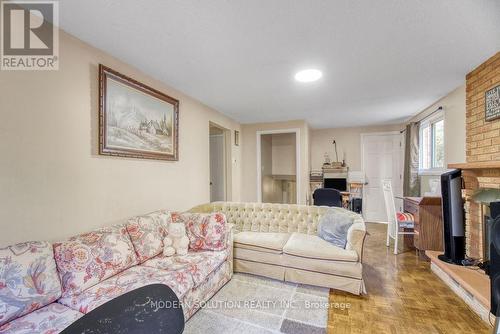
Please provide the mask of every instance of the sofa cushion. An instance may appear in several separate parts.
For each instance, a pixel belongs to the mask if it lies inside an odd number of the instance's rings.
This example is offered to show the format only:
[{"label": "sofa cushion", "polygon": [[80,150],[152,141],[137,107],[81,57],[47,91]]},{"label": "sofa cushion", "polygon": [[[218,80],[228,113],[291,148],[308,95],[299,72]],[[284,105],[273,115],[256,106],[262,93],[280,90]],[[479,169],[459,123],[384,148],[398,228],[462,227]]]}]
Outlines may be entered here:
[{"label": "sofa cushion", "polygon": [[61,296],[61,286],[56,268],[56,264],[53,257],[52,245],[46,242],[26,242],[3,248],[0,249],[0,325],[38,309],[53,302]]},{"label": "sofa cushion", "polygon": [[172,221],[171,212],[166,210],[157,210],[146,215],[146,216],[151,217],[158,223],[161,225],[163,231],[166,233],[168,226]]},{"label": "sofa cushion", "polygon": [[259,232],[241,232],[234,235],[234,247],[260,251],[265,252],[281,254],[285,245],[290,237],[290,233],[281,233]]},{"label": "sofa cushion", "polygon": [[63,287],[63,295],[76,294],[138,263],[132,243],[124,225],[115,226],[104,228],[91,232],[73,237],[66,241],[54,244],[54,253],[59,273]]},{"label": "sofa cushion", "polygon": [[166,228],[167,224],[163,224],[162,221],[161,214],[155,213],[143,216],[139,216],[129,219],[126,227],[134,248],[139,264],[159,254],[163,249],[163,240],[166,234]]},{"label": "sofa cushion", "polygon": [[333,245],[317,236],[300,233],[292,233],[288,241],[283,248],[283,253],[311,259],[358,262],[358,257],[357,252],[353,250],[347,250]]},{"label": "sofa cushion", "polygon": [[188,270],[193,279],[195,287],[196,287],[202,282],[217,268],[227,259],[229,253],[228,249],[223,251],[201,251],[197,252],[193,251],[189,251],[187,255],[178,255],[167,257],[161,256],[148,260],[141,265],[145,266],[168,271]]},{"label": "sofa cushion", "polygon": [[143,266],[134,266],[87,289],[79,294],[70,296],[63,296],[58,302],[79,311],[83,313],[87,313],[110,300],[130,291],[146,285],[155,284],[163,284],[169,286],[180,299],[194,286],[192,278],[187,270],[169,271],[157,270],[159,269]]},{"label": "sofa cushion", "polygon": [[184,212],[186,213],[172,213],[172,222],[181,222],[185,224],[187,235],[190,241],[189,248],[196,251],[203,250],[211,250],[218,251],[226,248],[227,233],[226,224],[226,219],[224,214],[219,213],[201,214]]},{"label": "sofa cushion", "polygon": [[53,303],[46,306],[12,321],[0,327],[0,333],[5,334],[31,334],[35,333],[44,334],[51,334],[58,333],[70,325],[82,316],[83,314],[58,303]]}]

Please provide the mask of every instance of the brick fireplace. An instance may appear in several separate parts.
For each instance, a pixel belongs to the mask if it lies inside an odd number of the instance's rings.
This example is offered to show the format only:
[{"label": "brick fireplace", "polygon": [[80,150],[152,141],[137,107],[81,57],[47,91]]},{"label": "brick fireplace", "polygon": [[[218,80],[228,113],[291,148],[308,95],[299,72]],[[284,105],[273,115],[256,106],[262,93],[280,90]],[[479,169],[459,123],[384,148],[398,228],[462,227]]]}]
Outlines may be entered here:
[{"label": "brick fireplace", "polygon": [[466,217],[466,255],[473,258],[482,258],[484,249],[483,213],[480,204],[472,200],[473,193],[481,188],[500,189],[500,119],[485,122],[485,91],[500,85],[500,51],[466,76],[466,155],[467,163],[450,165],[451,168],[462,168],[465,187],[463,194],[466,201],[465,205]]},{"label": "brick fireplace", "polygon": [[[500,162],[495,162],[497,163],[464,166],[463,175],[465,186],[463,193],[465,198],[466,238],[466,256],[482,260],[485,249],[484,241],[485,233],[483,222],[484,213],[481,204],[472,200],[473,194],[479,189],[500,189]],[[486,166],[493,167],[488,169]]]}]

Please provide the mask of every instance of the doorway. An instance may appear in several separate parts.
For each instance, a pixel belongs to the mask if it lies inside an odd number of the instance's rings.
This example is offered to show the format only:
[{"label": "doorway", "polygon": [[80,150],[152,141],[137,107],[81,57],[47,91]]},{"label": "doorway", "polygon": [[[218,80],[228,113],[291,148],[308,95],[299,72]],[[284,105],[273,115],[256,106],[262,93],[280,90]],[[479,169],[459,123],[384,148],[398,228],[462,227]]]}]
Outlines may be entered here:
[{"label": "doorway", "polygon": [[210,164],[209,162],[210,178],[210,202],[221,201],[227,201],[230,197],[230,191],[228,174],[230,175],[230,166],[229,162],[230,148],[230,130],[224,128],[210,122],[209,127],[209,156]]},{"label": "doorway", "polygon": [[395,198],[396,210],[402,211],[402,195],[403,189],[402,185],[403,163],[403,148],[402,137],[399,132],[386,132],[384,133],[377,133],[361,134],[362,169],[364,173],[366,182],[363,191],[363,215],[365,220],[369,222],[387,222],[387,217],[381,183],[382,179],[391,179]]},{"label": "doorway", "polygon": [[300,185],[299,178],[300,165],[299,130],[296,129],[285,130],[257,131],[257,193],[259,202],[289,204],[296,204],[299,197],[299,189]]}]

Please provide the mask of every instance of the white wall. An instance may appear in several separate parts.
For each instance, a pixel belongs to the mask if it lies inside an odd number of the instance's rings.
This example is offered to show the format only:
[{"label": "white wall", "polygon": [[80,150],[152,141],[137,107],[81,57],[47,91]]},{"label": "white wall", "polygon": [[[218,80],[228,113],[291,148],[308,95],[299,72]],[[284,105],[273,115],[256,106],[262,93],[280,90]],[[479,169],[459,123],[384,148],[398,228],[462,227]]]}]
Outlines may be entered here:
[{"label": "white wall", "polygon": [[332,161],[335,161],[335,155],[332,142],[335,138],[337,145],[338,158],[340,162],[345,157],[347,165],[351,171],[361,171],[361,133],[368,133],[396,131],[402,130],[403,125],[394,125],[358,127],[327,129],[315,129],[311,130],[311,169],[320,170],[323,164],[325,151],[328,153]]},{"label": "white wall", "polygon": [[[209,122],[214,122],[232,131],[241,129],[239,124],[182,93],[147,76],[136,69],[61,31],[60,38],[60,70],[51,72],[39,71],[0,71],[0,78],[0,157],[0,246],[28,240],[58,240],[75,234],[120,221],[128,217],[162,208],[184,210],[209,200]],[[99,62],[180,100],[179,162],[172,162],[106,157],[98,155],[98,66]],[[240,147],[232,146],[232,188],[233,200],[240,201]]]},{"label": "white wall", "polygon": [[277,175],[296,175],[296,135],[293,133],[288,133],[286,134],[272,134],[272,174]]}]

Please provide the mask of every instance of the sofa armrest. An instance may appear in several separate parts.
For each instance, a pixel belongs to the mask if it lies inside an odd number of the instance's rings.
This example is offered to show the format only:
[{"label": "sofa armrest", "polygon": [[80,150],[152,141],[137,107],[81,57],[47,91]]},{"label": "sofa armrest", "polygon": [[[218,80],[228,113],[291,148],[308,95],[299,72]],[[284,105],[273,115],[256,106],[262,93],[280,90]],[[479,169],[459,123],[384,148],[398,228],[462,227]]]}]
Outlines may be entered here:
[{"label": "sofa armrest", "polygon": [[348,237],[346,248],[347,249],[355,250],[357,252],[358,256],[359,262],[362,262],[363,252],[363,248],[366,235],[366,230],[360,229],[353,229]]},{"label": "sofa armrest", "polygon": [[226,241],[226,245],[228,252],[228,258],[227,260],[230,266],[230,271],[232,276],[233,270],[233,253],[234,233],[234,224],[232,224],[226,223],[226,229],[227,227],[226,234],[227,234]]},{"label": "sofa armrest", "polygon": [[234,237],[234,224],[230,224],[226,222],[226,245],[232,249],[233,245]]},{"label": "sofa armrest", "polygon": [[354,224],[349,228],[347,238],[347,242],[346,249],[355,250],[358,255],[359,262],[362,262],[363,252],[363,248],[366,235],[366,226],[361,216],[353,213],[354,217]]}]

